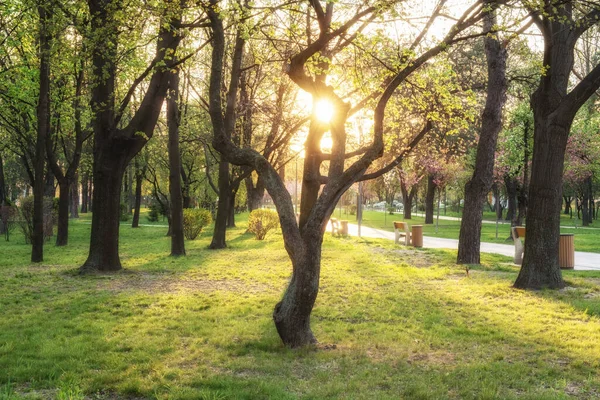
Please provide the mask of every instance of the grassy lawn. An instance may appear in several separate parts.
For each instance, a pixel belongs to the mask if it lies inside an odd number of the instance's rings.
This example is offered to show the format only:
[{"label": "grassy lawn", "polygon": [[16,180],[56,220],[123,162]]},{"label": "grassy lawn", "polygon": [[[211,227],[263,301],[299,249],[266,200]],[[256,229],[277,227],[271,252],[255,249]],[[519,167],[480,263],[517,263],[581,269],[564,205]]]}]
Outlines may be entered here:
[{"label": "grassy lawn", "polygon": [[110,275],[79,276],[76,269],[86,258],[90,227],[88,216],[71,223],[70,245],[64,249],[48,245],[43,265],[29,265],[30,249],[16,233],[10,243],[0,241],[0,399],[314,399],[540,399],[596,398],[600,397],[600,272],[564,272],[568,288],[561,291],[524,292],[510,288],[518,270],[505,257],[483,255],[483,265],[466,275],[463,268],[453,264],[456,253],[394,246],[390,241],[324,238],[321,289],[311,324],[320,344],[315,348],[293,351],[282,347],[271,319],[272,309],[281,296],[291,272],[279,232],[260,242],[245,232],[244,216],[228,234],[229,249],[209,251],[210,230],[197,240],[187,244],[188,257],[173,259],[168,256],[170,245],[162,227],[121,228],[121,253],[125,271]]},{"label": "grassy lawn", "polygon": [[[580,220],[578,223],[579,228],[574,228],[574,221],[563,215],[561,219],[561,233],[574,233],[575,247],[576,251],[580,251],[600,253],[600,230],[598,227],[582,228]],[[481,241],[486,242],[512,244],[512,240],[509,239],[510,231],[510,223],[501,221],[498,225],[498,239],[496,239],[496,231],[495,216],[491,213],[485,213],[483,218],[489,221],[493,221],[495,223],[482,223]],[[460,221],[456,220],[451,220],[439,219],[437,233],[436,230],[436,221],[434,216],[434,224],[424,225],[423,229],[424,235],[429,236],[454,239],[458,239],[460,228]],[[375,211],[364,211],[363,216],[363,224],[369,227],[393,231],[393,221],[404,221],[402,213],[397,213],[390,215],[386,213]],[[412,220],[408,220],[409,225],[418,224],[424,224],[424,216],[420,211],[418,215],[413,214]],[[334,217],[339,217],[340,215],[352,223],[356,223],[356,215],[349,215],[344,212],[340,213],[338,208],[334,213]],[[448,214],[449,216],[458,217],[456,213]]]}]

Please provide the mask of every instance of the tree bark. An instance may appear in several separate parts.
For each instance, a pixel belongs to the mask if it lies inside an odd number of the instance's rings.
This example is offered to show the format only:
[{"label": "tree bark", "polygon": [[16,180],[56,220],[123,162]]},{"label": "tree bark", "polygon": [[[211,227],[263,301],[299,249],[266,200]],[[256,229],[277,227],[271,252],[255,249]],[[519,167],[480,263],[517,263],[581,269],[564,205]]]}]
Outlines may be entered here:
[{"label": "tree bark", "polygon": [[211,249],[219,249],[226,248],[226,230],[229,217],[230,194],[229,183],[229,163],[222,160],[219,164],[218,179],[219,195],[217,212],[215,220],[215,224],[212,241],[209,247]]},{"label": "tree bark", "polygon": [[264,196],[265,188],[262,177],[258,177],[258,178],[255,186],[252,181],[252,177],[248,177],[245,181],[246,185],[248,209],[250,212],[256,209],[260,209],[262,207],[262,203]]},{"label": "tree bark", "polygon": [[47,168],[46,173],[44,179],[44,197],[55,198],[55,192],[56,194],[55,185],[55,176],[52,171],[51,168]]},{"label": "tree bark", "polygon": [[[401,180],[401,190],[403,201],[404,208],[403,213],[403,219],[412,219],[412,212],[413,200],[415,196],[416,192],[416,185],[410,188],[410,192],[407,188],[405,184]],[[387,212],[387,210],[384,211]]]},{"label": "tree bark", "polygon": [[59,199],[57,231],[56,246],[66,246],[68,243],[69,210],[69,185],[67,179],[63,179],[59,181]]},{"label": "tree bark", "polygon": [[171,256],[183,256],[186,254],[185,250],[183,226],[183,206],[181,176],[181,159],[179,147],[179,128],[180,122],[179,103],[179,69],[171,77],[169,81],[169,96],[167,100],[167,121],[169,134],[168,141],[169,165],[169,184],[171,211]]},{"label": "tree bark", "polygon": [[433,224],[434,210],[434,206],[435,194],[436,186],[434,181],[434,177],[433,173],[428,175],[427,189],[425,201],[425,224]]},{"label": "tree bark", "polygon": [[76,171],[70,184],[70,192],[71,196],[70,207],[70,218],[79,218],[79,183],[78,174]]},{"label": "tree bark", "polygon": [[[492,184],[496,145],[498,135],[502,127],[502,110],[506,100],[507,81],[506,76],[507,51],[496,37],[489,35],[484,38],[488,76],[487,96],[482,118],[482,123],[480,137],[477,150],[474,174],[465,186],[465,200],[459,236],[457,263],[462,264],[480,264],[480,247],[483,206],[488,192]],[[491,31],[496,24],[496,2],[487,2],[491,8],[484,17],[484,31]]]},{"label": "tree bark", "polygon": [[510,221],[514,224],[517,218],[517,201],[518,183],[515,177],[511,176],[505,175],[504,180],[506,191],[508,203],[508,207],[505,219],[506,221]]},{"label": "tree bark", "polygon": [[82,193],[81,209],[80,213],[87,213],[88,211],[88,190],[89,190],[88,186],[89,180],[87,173],[86,173],[82,175],[81,185]]},{"label": "tree bark", "polygon": [[50,14],[44,5],[38,5],[39,23],[39,52],[40,56],[39,85],[39,98],[37,108],[37,133],[35,157],[34,207],[31,262],[43,262],[44,227],[44,173],[46,145],[45,142],[48,134],[50,123],[50,62],[51,40],[49,25]]},{"label": "tree bark", "polygon": [[574,21],[573,2],[568,0],[560,7],[549,9],[549,13],[537,15],[534,20],[542,32],[545,41],[543,61],[547,72],[542,76],[538,87],[531,99],[532,108],[534,112],[534,142],[527,222],[527,234],[523,264],[514,286],[522,289],[561,288],[565,286],[559,266],[558,260],[564,157],[571,126],[577,112],[600,86],[600,65],[598,65],[569,92],[569,79],[574,63],[574,47],[581,34],[598,22],[592,13],[585,15],[578,21]]},{"label": "tree bark", "polygon": [[139,228],[139,223],[140,213],[142,194],[142,187],[143,181],[145,174],[146,167],[140,167],[139,162],[139,157],[135,157],[135,193],[134,212],[132,220],[132,228]]},{"label": "tree bark", "polygon": [[2,153],[0,151],[0,206],[4,206],[8,204],[8,195],[6,187],[5,177],[3,163]]}]

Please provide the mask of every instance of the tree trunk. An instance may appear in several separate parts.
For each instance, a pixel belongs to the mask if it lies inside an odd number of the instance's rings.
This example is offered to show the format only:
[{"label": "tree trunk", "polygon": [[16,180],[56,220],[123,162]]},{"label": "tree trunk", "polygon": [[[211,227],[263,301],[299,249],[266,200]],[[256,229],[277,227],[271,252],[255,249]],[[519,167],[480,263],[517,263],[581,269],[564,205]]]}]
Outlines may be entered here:
[{"label": "tree trunk", "polygon": [[50,63],[51,39],[48,20],[50,16],[46,9],[45,5],[38,5],[39,23],[40,68],[39,73],[39,98],[37,108],[37,133],[35,157],[34,208],[33,223],[31,262],[43,262],[44,227],[44,173],[46,145],[45,142],[48,134],[50,123]]},{"label": "tree trunk", "polygon": [[75,172],[72,183],[70,181],[70,191],[71,195],[70,208],[70,218],[79,218],[79,186],[78,181],[79,181],[77,172]]},{"label": "tree trunk", "polygon": [[[413,186],[409,192],[405,185],[402,181],[401,186],[401,190],[403,201],[404,208],[403,215],[403,219],[412,219],[412,210],[413,200],[416,193],[416,186]],[[387,212],[387,210],[384,211]]]},{"label": "tree trunk", "polygon": [[434,210],[435,192],[436,186],[434,181],[434,177],[433,173],[428,175],[427,189],[425,201],[425,224],[433,224]]},{"label": "tree trunk", "polygon": [[69,214],[69,184],[68,180],[63,178],[62,180],[59,180],[59,201],[57,235],[56,242],[56,246],[66,246],[68,243],[68,236]]},{"label": "tree trunk", "polygon": [[229,196],[228,216],[227,227],[230,228],[234,228],[236,227],[235,222],[235,202],[236,198],[237,190],[233,191],[233,189]]},{"label": "tree trunk", "polygon": [[55,177],[51,169],[47,167],[44,182],[44,197],[54,198],[56,197],[55,182]]},{"label": "tree trunk", "polygon": [[93,177],[94,184],[93,193],[94,200],[92,208],[92,224],[89,255],[86,261],[81,268],[82,272],[100,271],[105,272],[116,271],[122,269],[118,250],[119,238],[120,212],[122,181],[128,159],[118,144],[116,149],[107,149],[101,152],[101,156],[97,157],[94,164]]},{"label": "tree trunk", "polygon": [[317,342],[310,327],[310,315],[319,291],[319,283],[321,256],[321,250],[323,235],[319,232],[304,232],[304,244],[308,250],[296,259],[292,258],[293,272],[291,280],[282,300],[275,307],[273,315],[274,322],[279,335],[287,346],[294,348],[316,343]]},{"label": "tree trunk", "polygon": [[181,177],[181,160],[179,146],[179,126],[180,122],[179,103],[179,71],[173,73],[169,81],[169,88],[170,94],[167,100],[167,121],[169,134],[168,141],[169,165],[169,180],[171,223],[171,256],[182,256],[186,254],[185,249],[183,229],[183,207]]},{"label": "tree trunk", "polygon": [[248,177],[245,181],[246,181],[247,195],[248,208],[250,212],[256,209],[260,209],[262,207],[262,203],[264,196],[265,188],[263,179],[259,176],[255,186],[252,181],[252,177]]},{"label": "tree trunk", "polygon": [[[473,175],[465,187],[465,196],[464,209],[461,222],[457,260],[458,264],[480,264],[480,246],[483,206],[487,195],[492,185],[494,160],[498,134],[502,127],[502,110],[506,100],[506,66],[507,54],[505,49],[498,39],[491,35],[484,37],[488,76],[487,96],[482,118],[482,123],[480,137],[477,149],[475,168]],[[484,17],[484,31],[492,30],[496,23],[496,11],[492,7]],[[493,7],[495,3],[488,3]]]},{"label": "tree trunk", "polygon": [[212,241],[209,247],[211,249],[221,249],[226,247],[226,231],[229,215],[229,198],[230,194],[229,185],[229,163],[225,161],[221,161],[219,164],[219,195],[217,212],[215,220],[215,224]]},{"label": "tree trunk", "polygon": [[572,206],[571,205],[573,200],[572,196],[563,196],[565,206],[564,210],[564,214],[567,215],[571,214],[572,210]]},{"label": "tree trunk", "polygon": [[82,177],[81,183],[82,189],[81,213],[87,213],[88,211],[88,186],[89,180],[88,175],[86,172]]},{"label": "tree trunk", "polygon": [[93,202],[93,174],[92,176],[88,175],[88,193],[87,197],[88,203],[87,209],[90,210],[92,210]]},{"label": "tree trunk", "polygon": [[3,165],[2,153],[0,151],[0,206],[2,206],[7,205],[8,197],[9,197],[7,192],[4,172]]},{"label": "tree trunk", "polygon": [[508,207],[505,219],[507,221],[516,222],[517,216],[517,191],[518,183],[515,177],[506,175],[505,174],[504,179],[508,203]]},{"label": "tree trunk", "polygon": [[136,178],[135,183],[136,181],[135,195],[134,212],[132,222],[132,228],[138,228],[139,226],[140,211],[141,205],[142,190],[143,174],[136,174]]}]

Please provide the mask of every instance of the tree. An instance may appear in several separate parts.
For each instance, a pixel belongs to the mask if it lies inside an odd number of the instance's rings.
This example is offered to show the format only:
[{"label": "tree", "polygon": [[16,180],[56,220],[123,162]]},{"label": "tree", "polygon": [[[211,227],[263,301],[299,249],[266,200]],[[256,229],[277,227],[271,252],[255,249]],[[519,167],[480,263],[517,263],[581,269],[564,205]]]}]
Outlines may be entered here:
[{"label": "tree", "polygon": [[581,35],[597,23],[600,12],[600,5],[593,2],[561,1],[559,6],[555,0],[545,0],[542,4],[542,9],[530,9],[534,23],[542,33],[544,40],[544,73],[531,99],[532,108],[534,113],[534,141],[528,211],[526,222],[527,234],[523,264],[514,286],[523,289],[558,288],[565,287],[558,261],[560,222],[560,214],[562,202],[562,178],[566,147],[571,126],[578,110],[600,86],[600,64],[597,65],[569,92],[569,79],[574,63],[574,48]]},{"label": "tree", "polygon": [[[307,32],[312,32],[310,21],[316,18],[318,33],[315,38],[309,34],[305,45],[293,53],[285,67],[285,71],[295,84],[312,95],[314,104],[326,98],[333,106],[333,114],[328,124],[313,118],[306,138],[302,188],[301,213],[297,224],[292,200],[275,168],[258,152],[236,146],[228,134],[230,103],[227,101],[227,111],[223,113],[222,93],[225,34],[222,17],[217,10],[218,0],[212,0],[206,10],[209,16],[213,41],[209,95],[209,110],[213,128],[213,146],[229,161],[235,164],[250,166],[262,177],[278,211],[286,249],[292,262],[293,270],[290,283],[281,302],[276,305],[273,316],[278,333],[287,346],[296,347],[310,344],[316,341],[310,327],[310,315],[318,293],[322,241],[326,224],[336,204],[344,192],[357,180],[374,178],[396,167],[428,130],[419,132],[403,153],[397,156],[392,163],[382,170],[365,174],[370,165],[383,154],[384,118],[387,104],[398,87],[415,71],[454,42],[466,39],[458,35],[481,18],[481,4],[472,5],[460,18],[452,30],[441,42],[426,50],[420,55],[414,55],[433,20],[442,10],[436,8],[422,35],[416,38],[410,52],[404,53],[397,62],[398,68],[384,79],[384,84],[368,97],[375,101],[373,132],[372,141],[357,152],[346,152],[347,133],[345,124],[353,109],[325,80],[328,65],[336,53],[347,47],[365,26],[385,9],[386,3],[353,11],[348,19],[332,24],[334,3],[329,1],[324,7],[319,0],[309,1]],[[229,94],[236,91],[242,59],[233,57]],[[323,152],[319,145],[326,131],[330,132],[332,141],[331,152]],[[328,161],[327,176],[321,175],[321,164]],[[355,161],[347,164],[346,159],[357,157]],[[243,40],[238,31],[235,42]]]},{"label": "tree", "polygon": [[43,4],[38,4],[37,8],[39,16],[39,57],[40,61],[39,84],[39,96],[37,108],[37,135],[35,157],[34,208],[32,242],[32,249],[31,262],[43,262],[44,227],[44,182],[46,143],[45,143],[50,127],[50,57],[52,37],[50,31],[50,17],[52,13],[52,9],[47,9],[47,5]]},{"label": "tree", "polygon": [[185,255],[185,250],[183,226],[183,205],[181,179],[181,161],[179,147],[180,103],[179,102],[179,72],[177,69],[170,78],[169,83],[169,87],[170,91],[167,103],[168,144],[169,162],[169,184],[171,220],[171,256],[178,256]]},{"label": "tree", "polygon": [[[506,77],[506,67],[507,53],[503,43],[491,32],[484,38],[486,57],[488,69],[488,78],[486,103],[481,120],[481,130],[477,150],[474,173],[465,188],[465,205],[460,228],[457,262],[463,264],[480,264],[480,244],[483,204],[492,184],[495,151],[498,135],[502,127],[502,112],[506,99],[507,82]],[[497,5],[495,1],[486,1],[488,9],[484,18],[483,30],[493,32],[497,24],[496,9]]]},{"label": "tree", "polygon": [[[181,22],[181,4],[176,1],[167,1],[164,5],[164,12],[158,33],[156,54],[150,65],[131,86],[119,107],[115,107],[116,97],[117,63],[117,45],[120,31],[122,2],[118,0],[101,2],[89,0],[88,5],[91,18],[92,85],[91,96],[91,105],[93,116],[94,153],[92,222],[89,255],[80,270],[84,272],[93,271],[114,271],[122,269],[118,252],[120,205],[120,196],[124,172],[130,162],[152,136],[166,94],[171,71],[175,64],[175,54],[181,38],[178,34]],[[122,120],[125,111],[136,88],[152,72],[146,91],[139,107],[126,125]]]}]

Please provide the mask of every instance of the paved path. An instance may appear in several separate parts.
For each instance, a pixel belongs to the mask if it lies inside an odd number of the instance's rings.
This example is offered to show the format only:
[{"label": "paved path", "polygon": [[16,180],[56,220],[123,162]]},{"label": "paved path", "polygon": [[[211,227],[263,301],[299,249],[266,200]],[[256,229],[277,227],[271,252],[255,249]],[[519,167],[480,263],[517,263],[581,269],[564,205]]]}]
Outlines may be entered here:
[{"label": "paved path", "polygon": [[[575,270],[600,270],[600,254],[596,253],[582,252],[575,251]],[[458,240],[454,239],[439,238],[424,236],[422,245],[426,248],[439,248],[458,249]],[[487,253],[501,254],[512,257],[514,256],[514,245],[501,244],[481,242],[481,251]],[[361,226],[361,237],[378,238],[393,240],[396,238],[393,232]],[[358,236],[358,226],[354,224],[349,224],[349,236]]]}]

